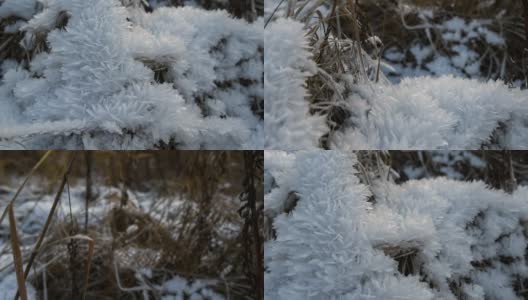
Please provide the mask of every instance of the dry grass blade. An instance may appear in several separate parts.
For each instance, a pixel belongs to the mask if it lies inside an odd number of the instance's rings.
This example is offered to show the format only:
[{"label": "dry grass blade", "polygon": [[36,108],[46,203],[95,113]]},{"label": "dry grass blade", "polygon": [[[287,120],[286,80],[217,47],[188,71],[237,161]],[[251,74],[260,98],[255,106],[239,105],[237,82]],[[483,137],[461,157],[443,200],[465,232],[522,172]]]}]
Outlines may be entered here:
[{"label": "dry grass blade", "polygon": [[368,77],[366,73],[366,70],[365,65],[363,61],[363,58],[361,46],[361,40],[358,25],[358,20],[357,13],[356,9],[357,9],[355,2],[353,0],[349,0],[349,1],[352,17],[353,22],[350,23],[353,25],[353,32],[358,55],[361,69],[361,75],[363,76],[364,80],[368,82]]},{"label": "dry grass blade", "polygon": [[25,282],[25,278],[23,273],[23,269],[22,256],[18,239],[17,231],[16,226],[16,220],[14,214],[13,207],[10,203],[7,208],[9,216],[10,233],[12,252],[13,250],[13,256],[16,274],[18,289],[18,291],[22,300],[27,300],[27,294]]},{"label": "dry grass blade", "polygon": [[[73,154],[64,173],[62,181],[59,190],[56,195],[51,209],[48,215],[47,219],[34,248],[31,253],[31,255],[27,265],[24,271],[24,278],[27,278],[31,269],[31,267],[36,257],[41,246],[50,224],[55,213],[56,208],[63,192],[64,188],[66,184],[68,175],[71,169],[72,164],[76,154]],[[18,299],[18,292],[14,299]]]},{"label": "dry grass blade", "polygon": [[32,169],[28,175],[26,177],[22,184],[19,188],[10,202],[2,214],[0,218],[0,224],[2,223],[7,213],[9,206],[13,205],[14,202],[29,179],[34,173],[43,163],[49,156],[53,151],[49,149],[39,161]]}]

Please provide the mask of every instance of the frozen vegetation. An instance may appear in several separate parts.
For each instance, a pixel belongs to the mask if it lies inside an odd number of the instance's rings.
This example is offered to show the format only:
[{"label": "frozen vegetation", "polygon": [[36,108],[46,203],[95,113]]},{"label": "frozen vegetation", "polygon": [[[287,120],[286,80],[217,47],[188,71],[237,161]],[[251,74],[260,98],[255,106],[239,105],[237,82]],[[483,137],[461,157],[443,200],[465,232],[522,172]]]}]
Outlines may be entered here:
[{"label": "frozen vegetation", "polygon": [[[265,19],[268,24],[265,29],[265,82],[266,108],[266,149],[303,149],[318,147],[336,149],[528,149],[528,93],[526,89],[524,61],[519,56],[523,49],[517,43],[521,23],[517,18],[504,16],[506,9],[512,9],[505,0],[502,13],[487,18],[463,17],[437,9],[423,8],[401,3],[397,6],[386,0],[360,1],[357,7],[347,2],[335,7],[320,2],[305,0],[294,5],[279,1],[266,1]],[[381,27],[378,33],[384,33],[383,39],[373,35],[369,25]],[[494,4],[499,12],[502,5],[493,3],[482,4],[481,11]],[[369,19],[372,15],[379,16],[377,20]]]},{"label": "frozen vegetation", "polygon": [[[522,184],[509,193],[503,190],[491,189],[481,181],[466,182],[445,177],[411,179],[403,183],[395,183],[390,169],[378,166],[380,176],[368,176],[374,170],[359,161],[355,153],[344,154],[336,151],[302,151],[296,152],[266,151],[265,182],[265,216],[272,225],[265,248],[265,299],[525,299],[528,276],[527,254],[528,250],[528,189]],[[483,161],[471,153],[447,152],[433,155],[437,161],[448,161],[447,155],[459,162],[465,159],[476,168],[482,168]]]},{"label": "frozen vegetation", "polygon": [[209,11],[196,7],[165,7],[163,1],[153,1],[154,12],[148,13],[139,6],[140,1],[124,1],[127,6],[116,0],[81,1],[77,0],[5,0],[0,3],[0,20],[7,38],[2,40],[2,59],[0,67],[0,149],[43,149],[56,148],[79,149],[141,149],[164,148],[199,149],[261,149],[263,145],[263,28],[262,18],[250,23],[244,20],[232,18],[226,11]]}]

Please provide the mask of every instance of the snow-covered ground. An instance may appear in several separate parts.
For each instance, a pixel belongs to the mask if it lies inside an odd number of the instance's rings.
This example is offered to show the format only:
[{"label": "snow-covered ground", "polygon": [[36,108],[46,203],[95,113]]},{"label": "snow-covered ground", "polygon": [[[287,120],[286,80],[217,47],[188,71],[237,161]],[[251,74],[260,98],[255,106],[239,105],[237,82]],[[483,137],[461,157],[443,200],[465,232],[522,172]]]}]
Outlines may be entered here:
[{"label": "snow-covered ground", "polygon": [[[360,168],[364,172],[353,152],[315,151],[292,152],[266,151],[265,178],[265,216],[273,222],[273,237],[265,244],[265,287],[266,299],[513,299],[525,299],[528,276],[528,186],[521,185],[512,193],[490,189],[482,181],[466,182],[444,177],[409,180],[399,185],[384,177],[365,183],[360,180]],[[482,167],[482,161],[471,155],[466,155],[476,167]]]},{"label": "snow-covered ground", "polygon": [[[115,270],[135,268],[137,282],[146,284],[131,287],[117,280],[123,291],[148,293],[154,289],[164,299],[198,299],[219,300],[226,298],[211,287],[225,284],[221,278],[187,278],[182,274],[175,273],[160,283],[158,278],[154,279],[155,264],[143,265],[144,255],[153,260],[159,259],[160,253],[148,248],[125,247],[115,249]],[[30,253],[51,209],[55,195],[46,190],[46,184],[30,184],[23,189],[14,207],[19,236],[23,253]],[[170,229],[175,239],[182,220],[182,214],[187,200],[177,196],[170,198],[161,198],[154,192],[129,192],[128,204],[125,209],[137,215],[145,214]],[[88,235],[96,235],[95,239],[97,248],[112,240],[112,235],[107,228],[109,217],[114,209],[120,207],[121,190],[115,187],[97,186],[94,192],[97,198],[89,207],[89,218],[88,228],[94,232]],[[52,226],[62,223],[70,223],[70,215],[83,229],[85,217],[85,187],[82,179],[63,192]],[[9,224],[6,220],[0,226],[0,300],[13,299],[17,286],[9,240]],[[224,239],[234,238],[240,230],[239,224],[226,222],[214,230],[220,238],[217,242],[221,244]],[[17,190],[10,186],[0,186],[0,206],[2,211]],[[132,236],[141,234],[137,224],[132,224],[124,231]],[[38,299],[36,288],[27,281],[29,299]],[[37,269],[46,273],[46,264],[51,263],[37,260]],[[54,259],[68,260],[68,253],[56,252]],[[218,201],[228,202],[237,200],[219,195]],[[130,257],[137,257],[136,261],[130,259]],[[13,180],[14,184],[22,180]],[[51,290],[55,287],[47,287]]]}]

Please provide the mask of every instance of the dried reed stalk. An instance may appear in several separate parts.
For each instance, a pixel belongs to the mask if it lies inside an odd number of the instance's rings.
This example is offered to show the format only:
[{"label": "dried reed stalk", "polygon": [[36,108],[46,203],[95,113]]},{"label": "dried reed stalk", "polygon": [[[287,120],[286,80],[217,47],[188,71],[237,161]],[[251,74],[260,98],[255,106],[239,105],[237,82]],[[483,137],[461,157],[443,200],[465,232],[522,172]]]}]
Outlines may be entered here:
[{"label": "dried reed stalk", "polygon": [[[45,236],[50,225],[53,217],[55,215],[55,211],[62,194],[67,181],[67,178],[72,166],[75,156],[75,152],[70,159],[67,168],[64,173],[62,181],[58,192],[57,193],[50,211],[44,226],[40,234],[36,244],[33,250],[32,250],[30,258],[24,272],[24,279],[26,279],[29,274],[32,265],[39,251]],[[14,299],[17,300],[19,295],[19,294],[18,291]]]},{"label": "dried reed stalk", "polygon": [[20,244],[18,240],[16,225],[16,219],[14,213],[12,204],[9,204],[7,208],[9,217],[9,218],[11,245],[13,253],[13,257],[15,268],[17,283],[18,287],[17,298],[19,293],[22,300],[27,300],[27,292],[25,282],[25,277],[23,273],[23,267],[22,256],[20,248]]}]

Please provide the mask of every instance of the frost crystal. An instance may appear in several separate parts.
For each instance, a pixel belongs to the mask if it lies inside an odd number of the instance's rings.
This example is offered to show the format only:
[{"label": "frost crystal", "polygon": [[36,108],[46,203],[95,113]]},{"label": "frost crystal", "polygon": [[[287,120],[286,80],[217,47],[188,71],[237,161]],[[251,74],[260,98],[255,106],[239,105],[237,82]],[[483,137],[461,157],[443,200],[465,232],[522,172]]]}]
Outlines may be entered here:
[{"label": "frost crystal", "polygon": [[497,129],[502,126],[505,131],[502,141],[493,145],[493,147],[512,149],[528,149],[528,143],[522,138],[528,129],[524,121],[528,118],[528,94],[518,89],[510,89],[500,81],[483,83],[473,80],[444,76],[439,78],[422,77],[405,79],[398,85],[382,85],[374,87],[359,87],[360,93],[350,96],[347,100],[353,113],[349,120],[351,126],[333,136],[331,143],[335,149],[480,149],[483,145],[490,144],[490,140]]},{"label": "frost crystal", "polygon": [[306,78],[314,73],[317,65],[310,59],[310,54],[307,50],[307,43],[302,23],[291,20],[280,19],[276,22],[270,23],[265,30],[265,97],[266,101],[265,110],[265,145],[266,149],[306,149],[318,147],[320,136],[327,130],[323,116],[310,116],[308,103],[305,99],[307,93],[304,86]]},{"label": "frost crystal", "polygon": [[[287,153],[267,150],[265,170],[269,189],[265,196],[266,215],[272,217],[275,237],[265,244],[265,293],[267,299],[481,299],[521,299],[519,285],[528,278],[527,256],[528,240],[528,188],[522,185],[512,194],[490,189],[482,182],[464,182],[443,178],[411,180],[401,185],[378,179],[367,186],[361,183],[355,171],[356,157],[351,153],[347,155],[337,151],[322,151]],[[284,212],[289,192],[294,192],[300,197],[291,212]]]},{"label": "frost crystal", "polygon": [[[249,24],[245,21],[233,19],[224,11],[207,11],[195,8],[160,8],[149,14],[135,8],[125,8],[118,1],[41,0],[43,9],[31,18],[21,29],[26,34],[21,44],[31,53],[37,53],[26,68],[23,64],[4,64],[1,69],[0,98],[0,147],[14,148],[21,144],[24,148],[86,148],[109,149],[143,149],[165,144],[184,149],[219,149],[262,148],[263,134],[262,104],[263,98],[262,67],[262,20]],[[9,11],[12,0],[0,5],[0,12]]]}]

